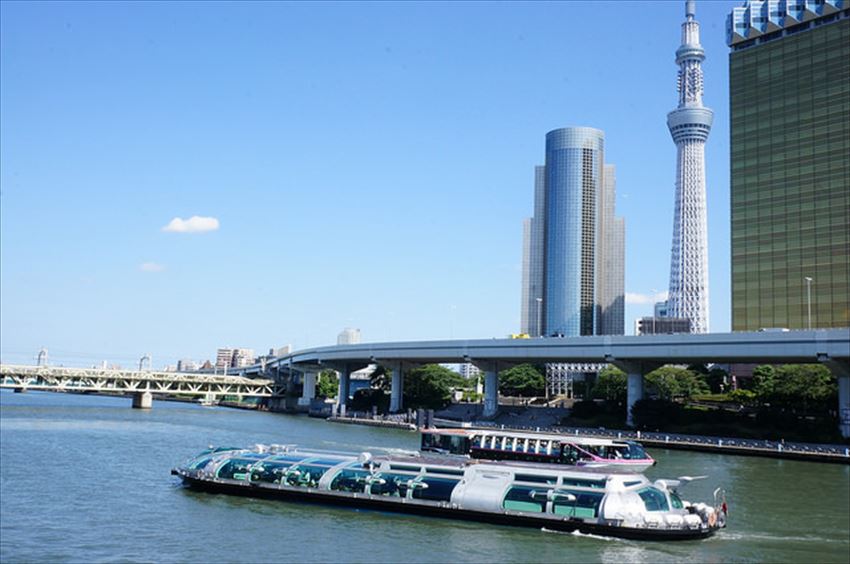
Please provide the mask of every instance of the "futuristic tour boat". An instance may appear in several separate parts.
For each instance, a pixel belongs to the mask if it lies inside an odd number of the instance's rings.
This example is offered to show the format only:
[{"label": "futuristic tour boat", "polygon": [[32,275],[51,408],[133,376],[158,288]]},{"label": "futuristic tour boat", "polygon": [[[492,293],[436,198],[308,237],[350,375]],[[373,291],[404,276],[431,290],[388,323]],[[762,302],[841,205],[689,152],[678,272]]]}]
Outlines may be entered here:
[{"label": "futuristic tour boat", "polygon": [[466,455],[478,459],[503,460],[517,460],[544,463],[554,463],[585,468],[603,469],[621,472],[641,472],[655,464],[655,460],[647,454],[641,445],[634,441],[559,435],[498,430],[470,429],[424,429],[421,434],[421,450],[446,454]]},{"label": "futuristic tour boat", "polygon": [[572,470],[555,465],[510,461],[485,461],[444,456],[345,454],[303,450],[281,445],[258,445],[251,449],[210,448],[171,471],[189,487],[212,492],[357,507],[571,532],[651,540],[707,538],[726,524],[726,507],[723,490],[715,490],[713,504],[687,502],[680,498],[676,489],[695,478],[651,481],[639,474],[620,474],[589,470]]}]

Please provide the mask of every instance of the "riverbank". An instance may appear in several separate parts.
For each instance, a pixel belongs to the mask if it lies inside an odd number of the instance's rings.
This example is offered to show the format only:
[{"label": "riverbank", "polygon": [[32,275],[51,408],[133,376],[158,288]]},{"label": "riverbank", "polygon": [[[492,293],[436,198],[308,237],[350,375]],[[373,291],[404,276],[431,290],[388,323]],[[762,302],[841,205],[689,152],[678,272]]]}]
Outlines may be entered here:
[{"label": "riverbank", "polygon": [[[722,438],[705,436],[661,433],[646,433],[640,431],[551,426],[538,426],[534,427],[501,425],[480,421],[466,422],[462,423],[450,420],[434,419],[435,426],[439,428],[491,429],[495,428],[515,431],[549,433],[576,436],[640,441],[645,447],[693,451],[717,454],[759,457],[850,465],[850,447],[844,445],[757,440],[729,437]],[[416,425],[408,422],[349,416],[334,416],[327,420],[337,423],[416,430]]]}]

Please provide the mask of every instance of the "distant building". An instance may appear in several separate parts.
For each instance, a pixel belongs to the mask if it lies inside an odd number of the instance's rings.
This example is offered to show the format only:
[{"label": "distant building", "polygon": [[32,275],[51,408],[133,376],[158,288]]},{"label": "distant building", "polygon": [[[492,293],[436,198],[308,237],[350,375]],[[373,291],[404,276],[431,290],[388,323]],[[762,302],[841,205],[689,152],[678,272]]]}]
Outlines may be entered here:
[{"label": "distant building", "polygon": [[192,372],[198,370],[199,367],[197,363],[190,359],[182,359],[177,361],[176,372]]},{"label": "distant building", "polygon": [[346,328],[338,335],[337,344],[340,345],[344,345],[361,344],[361,334],[360,329],[352,328]]},{"label": "distant building", "polygon": [[238,349],[234,349],[232,358],[231,367],[241,367],[253,365],[255,356],[253,349],[240,348]]},{"label": "distant building", "polygon": [[276,349],[270,350],[270,355],[278,357],[282,357],[291,354],[292,350],[292,344],[288,344]]},{"label": "distant building", "polygon": [[472,363],[462,363],[457,366],[457,371],[463,378],[468,379],[477,378],[481,373],[480,369]]},{"label": "distant building", "polygon": [[217,350],[215,366],[217,368],[223,368],[230,367],[232,362],[234,350],[233,348],[219,348]]},{"label": "distant building", "polygon": [[810,307],[812,328],[850,327],[850,137],[850,5],[847,0],[748,1],[741,7],[734,7],[727,20],[727,43],[730,47],[729,66],[731,197],[731,286],[733,331],[750,331],[775,327],[803,329],[808,328]]},{"label": "distant building", "polygon": [[219,348],[217,351],[215,367],[218,368],[241,367],[248,366],[254,363],[254,350],[245,348]]}]

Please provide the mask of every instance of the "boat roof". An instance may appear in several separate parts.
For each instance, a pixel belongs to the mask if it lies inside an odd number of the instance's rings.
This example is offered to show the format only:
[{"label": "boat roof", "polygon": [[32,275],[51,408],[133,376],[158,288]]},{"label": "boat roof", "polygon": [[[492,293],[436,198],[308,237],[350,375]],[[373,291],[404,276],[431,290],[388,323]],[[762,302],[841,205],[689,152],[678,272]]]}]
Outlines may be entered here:
[{"label": "boat roof", "polygon": [[455,435],[471,437],[477,435],[485,435],[490,436],[494,435],[502,437],[557,441],[585,445],[605,446],[622,445],[626,445],[629,441],[603,438],[598,438],[586,437],[562,434],[544,433],[529,431],[520,431],[493,429],[448,429],[431,428],[422,430],[423,433],[432,433],[444,435]]}]

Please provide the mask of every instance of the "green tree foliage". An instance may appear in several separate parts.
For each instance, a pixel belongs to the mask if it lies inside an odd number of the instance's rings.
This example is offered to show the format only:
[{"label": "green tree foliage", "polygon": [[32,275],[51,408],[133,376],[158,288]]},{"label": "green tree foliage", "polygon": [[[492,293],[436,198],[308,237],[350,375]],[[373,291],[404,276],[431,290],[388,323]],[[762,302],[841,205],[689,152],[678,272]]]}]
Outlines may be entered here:
[{"label": "green tree foliage", "polygon": [[499,391],[502,395],[525,397],[540,396],[545,394],[545,378],[532,364],[521,364],[501,372],[499,376]]},{"label": "green tree foliage", "polygon": [[712,393],[721,393],[727,389],[728,381],[728,375],[726,371],[720,368],[714,367],[701,377],[705,383],[706,383]]},{"label": "green tree foliage", "polygon": [[627,375],[621,370],[613,366],[608,366],[598,373],[594,388],[592,393],[593,397],[619,403],[625,402],[627,397]]},{"label": "green tree foliage", "polygon": [[323,370],[318,376],[316,388],[316,396],[320,398],[336,398],[338,394],[339,379],[335,371],[331,370]]},{"label": "green tree foliage", "polygon": [[408,372],[404,379],[404,405],[411,408],[441,409],[450,403],[452,389],[459,388],[467,388],[468,382],[457,373],[439,365],[424,365]]},{"label": "green tree foliage", "polygon": [[756,383],[754,390],[757,402],[763,405],[768,404],[774,408],[789,409],[805,413],[814,412],[828,412],[837,400],[837,383],[835,378],[825,366],[808,364],[810,365],[759,366],[752,372]]},{"label": "green tree foliage", "polygon": [[671,401],[677,398],[687,399],[696,394],[708,393],[709,389],[706,383],[690,370],[669,366],[665,366],[648,373],[645,378],[646,384],[650,392],[661,399]]},{"label": "green tree foliage", "polygon": [[678,423],[682,416],[683,407],[678,403],[663,399],[644,399],[636,402],[632,408],[632,416],[636,427],[641,428],[654,430],[659,429],[664,429],[669,425]]},{"label": "green tree foliage", "polygon": [[356,391],[352,399],[350,408],[354,411],[358,411],[371,412],[373,407],[376,406],[379,413],[387,413],[389,410],[390,398],[390,394],[379,389],[371,388],[366,388]]},{"label": "green tree foliage", "polygon": [[370,387],[385,392],[391,392],[392,376],[392,371],[382,365],[378,365],[375,371],[370,376]]}]

